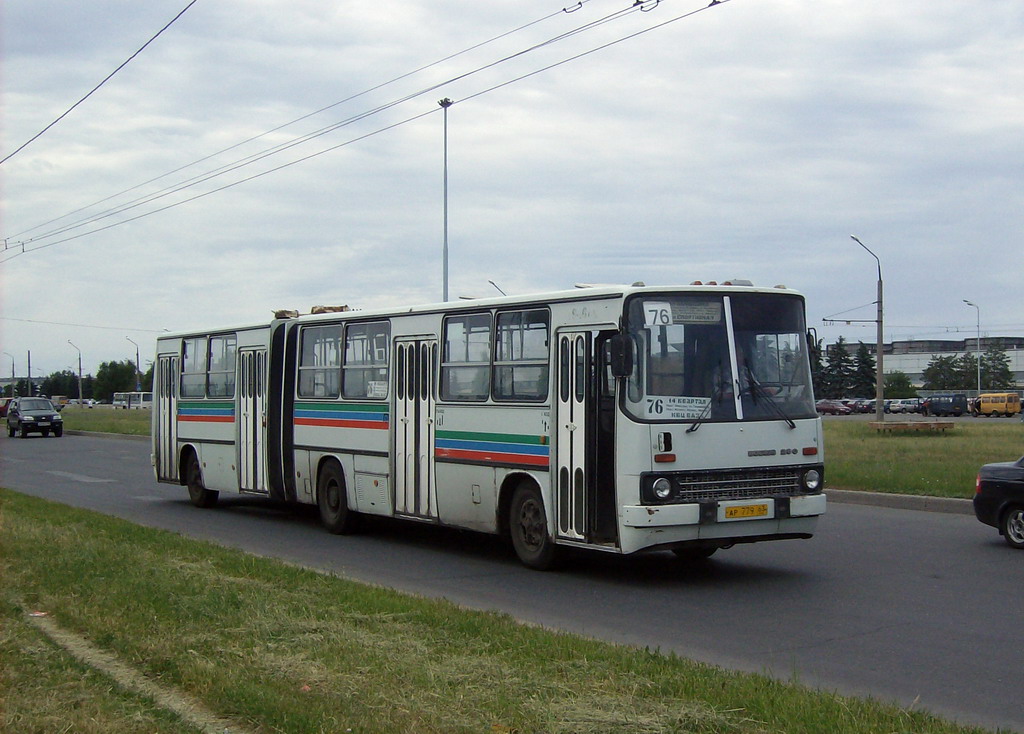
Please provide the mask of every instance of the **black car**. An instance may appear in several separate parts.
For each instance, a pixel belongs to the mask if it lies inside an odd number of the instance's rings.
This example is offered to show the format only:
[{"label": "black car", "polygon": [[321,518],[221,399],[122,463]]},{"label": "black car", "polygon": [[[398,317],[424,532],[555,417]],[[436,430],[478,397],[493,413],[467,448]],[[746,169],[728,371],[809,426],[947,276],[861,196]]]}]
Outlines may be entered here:
[{"label": "black car", "polygon": [[57,438],[63,435],[63,419],[49,399],[33,397],[20,397],[12,400],[8,406],[7,417],[8,437],[14,437],[19,431],[22,438],[27,437],[29,433],[40,433],[45,437],[52,432]]},{"label": "black car", "polygon": [[997,529],[1011,547],[1024,549],[1024,457],[1014,462],[1006,462],[986,464],[981,468],[977,477],[975,497],[973,501],[975,513],[978,520]]}]

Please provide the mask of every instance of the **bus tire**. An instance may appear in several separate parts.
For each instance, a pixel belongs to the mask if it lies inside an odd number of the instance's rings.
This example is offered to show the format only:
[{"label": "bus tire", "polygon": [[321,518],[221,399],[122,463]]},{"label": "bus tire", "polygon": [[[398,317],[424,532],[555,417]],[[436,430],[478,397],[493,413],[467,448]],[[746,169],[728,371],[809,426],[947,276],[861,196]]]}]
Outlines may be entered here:
[{"label": "bus tire", "polygon": [[546,515],[542,498],[538,490],[530,485],[520,485],[515,491],[510,505],[509,528],[513,548],[521,562],[528,567],[538,570],[549,570],[555,565],[557,547],[548,532]]},{"label": "bus tire", "polygon": [[211,508],[218,502],[219,492],[204,488],[202,474],[198,459],[195,453],[190,452],[186,458],[184,475],[191,502],[194,506],[201,508]]},{"label": "bus tire", "polygon": [[321,522],[331,534],[348,534],[354,531],[356,523],[356,514],[347,507],[347,495],[343,471],[335,461],[329,461],[322,467],[318,477],[317,486],[317,501]]}]

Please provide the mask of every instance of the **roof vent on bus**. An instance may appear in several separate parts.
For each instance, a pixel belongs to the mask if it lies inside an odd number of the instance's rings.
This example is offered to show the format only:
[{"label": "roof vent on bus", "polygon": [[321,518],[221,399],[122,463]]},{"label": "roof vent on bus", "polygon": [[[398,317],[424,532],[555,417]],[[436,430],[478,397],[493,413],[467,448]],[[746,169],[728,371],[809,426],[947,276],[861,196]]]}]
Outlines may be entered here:
[{"label": "roof vent on bus", "polygon": [[338,313],[351,311],[349,305],[334,306],[317,305],[312,307],[310,313],[313,314]]},{"label": "roof vent on bus", "polygon": [[753,286],[753,284],[750,280],[733,278],[733,279],[727,281],[723,281],[722,285],[729,286]]},{"label": "roof vent on bus", "polygon": [[299,316],[299,312],[297,310],[285,309],[281,309],[274,311],[274,319],[287,319],[296,318]]}]

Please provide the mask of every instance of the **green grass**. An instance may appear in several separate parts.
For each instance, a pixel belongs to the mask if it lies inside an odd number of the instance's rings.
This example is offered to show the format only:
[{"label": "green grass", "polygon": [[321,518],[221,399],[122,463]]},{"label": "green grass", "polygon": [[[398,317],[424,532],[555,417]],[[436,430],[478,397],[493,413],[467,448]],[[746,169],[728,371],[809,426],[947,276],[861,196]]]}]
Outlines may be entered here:
[{"label": "green grass", "polygon": [[731,672],[652,651],[613,645],[518,623],[506,615],[468,611],[442,600],[427,600],[318,573],[0,489],[0,731],[37,732],[64,731],[190,731],[174,718],[72,661],[28,625],[26,613],[43,609],[61,626],[86,638],[156,681],[199,699],[210,710],[256,732],[446,732],[628,734],[671,732],[744,734],[913,732],[927,734],[978,732],[919,712],[809,689],[757,675]]},{"label": "green grass", "polygon": [[148,409],[144,410],[115,410],[111,405],[102,405],[91,407],[68,405],[61,412],[66,430],[78,430],[107,433],[114,433],[134,435],[149,435],[152,411]]},{"label": "green grass", "polygon": [[837,419],[824,421],[826,480],[827,487],[847,489],[945,497],[969,498],[973,496],[977,471],[982,464],[998,461],[1012,461],[1024,454],[1024,427],[1018,422],[957,421],[953,429],[945,432],[879,433],[864,421]]}]

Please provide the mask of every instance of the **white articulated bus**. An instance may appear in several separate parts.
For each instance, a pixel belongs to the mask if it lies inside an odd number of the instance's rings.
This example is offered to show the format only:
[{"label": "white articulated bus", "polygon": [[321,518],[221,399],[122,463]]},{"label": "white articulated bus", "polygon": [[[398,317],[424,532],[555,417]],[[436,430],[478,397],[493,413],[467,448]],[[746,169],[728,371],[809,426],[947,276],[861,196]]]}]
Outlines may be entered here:
[{"label": "white articulated bus", "polygon": [[669,548],[682,557],[702,557],[737,543],[810,537],[824,508],[822,431],[812,392],[803,296],[785,288],[698,284],[678,287],[597,287],[540,295],[494,298],[384,311],[352,311],[274,319],[269,325],[162,336],[157,342],[152,459],[158,480],[187,486],[193,504],[209,507],[223,491],[316,505],[329,531],[347,533],[362,514],[387,516],[507,535],[525,565],[546,569],[563,545],[620,553]]}]

